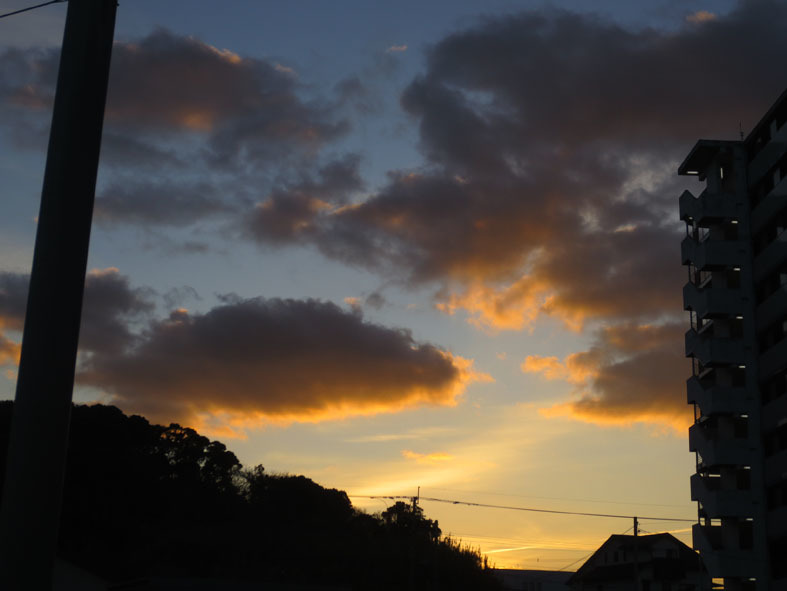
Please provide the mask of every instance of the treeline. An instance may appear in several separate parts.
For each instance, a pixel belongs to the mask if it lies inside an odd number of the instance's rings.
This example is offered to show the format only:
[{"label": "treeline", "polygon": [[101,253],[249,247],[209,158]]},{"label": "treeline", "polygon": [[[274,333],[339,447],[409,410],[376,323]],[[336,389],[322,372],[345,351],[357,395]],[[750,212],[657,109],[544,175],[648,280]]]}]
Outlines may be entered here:
[{"label": "treeline", "polygon": [[[141,416],[126,416],[116,407],[98,405],[73,407],[59,545],[61,557],[112,582],[152,576],[212,577],[306,584],[340,585],[359,590],[498,589],[497,581],[478,552],[442,536],[437,522],[426,518],[419,506],[398,502],[377,516],[355,511],[344,491],[323,488],[304,476],[270,475],[260,466],[246,470],[224,445],[174,423],[168,427],[153,425]],[[0,479],[4,478],[6,449],[13,403],[4,401],[0,405]]]}]

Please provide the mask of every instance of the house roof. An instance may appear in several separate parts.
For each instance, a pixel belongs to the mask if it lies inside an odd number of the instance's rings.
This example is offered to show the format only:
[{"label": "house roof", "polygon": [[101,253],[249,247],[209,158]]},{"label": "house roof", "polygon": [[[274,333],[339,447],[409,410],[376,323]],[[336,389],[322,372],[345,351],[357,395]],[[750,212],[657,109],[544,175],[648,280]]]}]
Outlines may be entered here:
[{"label": "house roof", "polygon": [[599,564],[600,560],[596,557],[603,552],[610,550],[633,552],[635,544],[639,554],[643,551],[651,550],[656,546],[667,542],[677,550],[677,556],[673,558],[653,558],[639,563],[643,565],[648,564],[652,565],[658,578],[673,578],[686,570],[696,570],[701,564],[697,553],[672,535],[667,533],[640,536],[626,535],[611,535],[577,571],[567,582],[584,581],[617,580],[634,576],[634,564],[627,562],[615,564]]}]

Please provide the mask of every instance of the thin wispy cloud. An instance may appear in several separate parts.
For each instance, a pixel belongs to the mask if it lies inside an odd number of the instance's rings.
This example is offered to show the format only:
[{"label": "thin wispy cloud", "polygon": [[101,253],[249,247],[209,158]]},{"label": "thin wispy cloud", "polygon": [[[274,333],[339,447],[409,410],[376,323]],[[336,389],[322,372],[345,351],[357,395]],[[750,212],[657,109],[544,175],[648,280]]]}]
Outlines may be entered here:
[{"label": "thin wispy cloud", "polygon": [[401,455],[407,459],[416,461],[417,463],[432,464],[436,464],[450,461],[454,459],[453,455],[443,452],[439,452],[421,453],[406,449],[401,451]]}]

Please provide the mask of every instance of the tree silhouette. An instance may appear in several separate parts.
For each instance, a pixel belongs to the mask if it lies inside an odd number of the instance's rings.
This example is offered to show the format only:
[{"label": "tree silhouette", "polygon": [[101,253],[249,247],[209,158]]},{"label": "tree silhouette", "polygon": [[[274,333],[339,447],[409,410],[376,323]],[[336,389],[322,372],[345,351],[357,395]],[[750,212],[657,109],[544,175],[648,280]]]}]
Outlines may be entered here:
[{"label": "tree silhouette", "polygon": [[382,512],[381,516],[386,526],[393,531],[401,535],[417,537],[423,537],[432,541],[437,541],[440,537],[442,532],[438,526],[438,522],[425,518],[422,509],[414,502],[412,505],[399,501]]},{"label": "tree silhouette", "polygon": [[[478,552],[442,536],[437,521],[427,519],[419,506],[398,502],[379,515],[370,515],[354,510],[345,492],[322,487],[306,477],[267,473],[261,465],[244,470],[235,455],[223,445],[181,425],[152,425],[141,416],[126,416],[116,407],[95,405],[73,407],[59,545],[60,556],[111,581],[120,582],[150,576],[216,577],[313,585],[340,585],[356,590],[482,590],[499,588]],[[13,403],[0,401],[0,461],[4,462]]]}]

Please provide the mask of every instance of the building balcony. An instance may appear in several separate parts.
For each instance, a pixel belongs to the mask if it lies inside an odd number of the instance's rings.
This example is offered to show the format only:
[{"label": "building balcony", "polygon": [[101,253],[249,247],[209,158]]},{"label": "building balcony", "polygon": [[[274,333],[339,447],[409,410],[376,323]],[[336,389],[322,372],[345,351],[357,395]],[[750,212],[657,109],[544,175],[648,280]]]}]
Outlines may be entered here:
[{"label": "building balcony", "polygon": [[767,512],[767,536],[772,539],[784,538],[787,534],[787,504]]},{"label": "building balcony", "polygon": [[712,220],[738,218],[744,209],[744,202],[731,193],[711,193],[707,190],[703,191],[699,197],[695,197],[690,191],[686,190],[681,195],[679,199],[680,218],[685,221],[694,221],[700,223],[707,220]]},{"label": "building balcony", "polygon": [[751,550],[727,549],[722,548],[722,537],[721,527],[706,526],[699,524],[694,524],[692,528],[694,549],[698,550],[712,578],[745,578],[756,577],[758,566],[755,553]]},{"label": "building balcony", "polygon": [[787,232],[782,232],[779,236],[755,257],[753,269],[755,282],[760,282],[771,274],[777,271],[780,266],[787,261]]},{"label": "building balcony", "polygon": [[696,404],[700,407],[703,415],[724,414],[749,414],[755,402],[754,398],[742,387],[733,387],[713,385],[703,385],[702,380],[695,376],[687,379],[687,403]]},{"label": "building balcony", "polygon": [[759,375],[761,379],[765,380],[773,375],[787,364],[787,338],[784,338],[761,354],[759,358]]},{"label": "building balcony", "polygon": [[718,466],[744,466],[751,465],[753,460],[753,453],[749,448],[749,442],[747,438],[721,439],[715,430],[709,430],[700,424],[694,424],[689,429],[689,447],[690,451],[699,453],[702,459],[702,464],[707,467]]},{"label": "building balcony", "polygon": [[787,417],[787,394],[783,394],[764,405],[762,409],[762,431],[767,432],[776,429],[783,420]]},{"label": "building balcony", "polygon": [[778,452],[765,460],[765,481],[768,486],[782,482],[787,471],[787,449]]},{"label": "building balcony", "polygon": [[[775,322],[781,320],[787,311],[787,285],[782,285],[759,305],[756,310],[756,323],[757,331],[761,332]],[[684,301],[686,291],[684,287]]]},{"label": "building balcony", "polygon": [[784,206],[787,195],[787,177],[785,177],[760,201],[752,211],[751,216],[751,232],[753,236],[765,227]]},{"label": "building balcony", "polygon": [[718,488],[722,479],[706,477],[699,474],[695,474],[690,477],[691,489],[691,500],[701,502],[703,509],[710,518],[729,517],[738,517],[742,518],[752,516],[754,511],[752,504],[751,492],[747,490],[727,490]]},{"label": "building balcony", "polygon": [[699,318],[716,315],[738,316],[743,314],[744,304],[741,294],[741,290],[713,287],[700,288],[692,283],[687,283],[683,289],[683,295],[684,309],[690,309],[696,312]]},{"label": "building balcony", "polygon": [[747,179],[750,184],[755,183],[766,174],[769,169],[775,164],[784,153],[787,140],[787,126],[782,126],[770,140],[756,155],[749,164],[747,172]]},{"label": "building balcony", "polygon": [[712,363],[738,365],[744,364],[745,358],[744,347],[742,339],[729,337],[716,337],[712,335],[700,333],[693,329],[689,329],[685,334],[685,354],[696,358],[706,365]]},{"label": "building balcony", "polygon": [[739,241],[707,240],[700,242],[690,236],[686,236],[681,244],[682,265],[692,263],[699,269],[710,267],[743,267],[747,261],[748,248],[746,243]]}]

